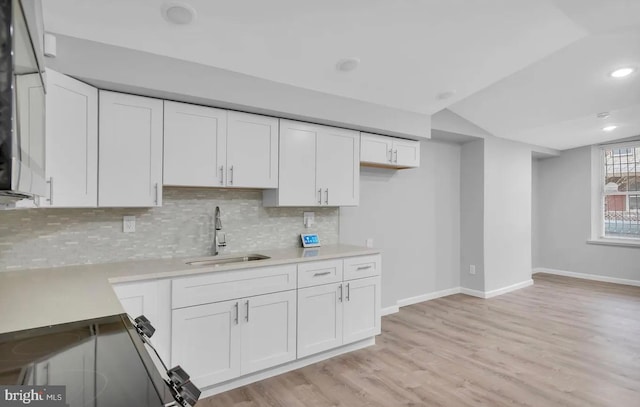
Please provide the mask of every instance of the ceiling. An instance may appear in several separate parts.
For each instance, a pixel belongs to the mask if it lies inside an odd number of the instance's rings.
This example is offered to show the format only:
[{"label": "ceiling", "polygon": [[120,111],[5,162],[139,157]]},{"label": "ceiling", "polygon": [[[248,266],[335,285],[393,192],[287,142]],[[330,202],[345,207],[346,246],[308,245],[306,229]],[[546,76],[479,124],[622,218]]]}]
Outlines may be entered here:
[{"label": "ceiling", "polygon": [[[633,106],[640,105],[639,73],[624,81],[613,82],[605,75],[616,65],[630,62],[640,67],[639,55],[640,0],[364,0],[326,0],[321,2],[297,0],[235,0],[178,0],[198,11],[195,22],[184,26],[171,24],[162,18],[161,7],[170,0],[58,0],[43,2],[46,31],[199,63],[303,88],[423,114],[432,114],[447,108],[495,135],[554,148],[567,148],[602,140],[601,123],[592,120],[599,111],[612,111],[611,119],[621,122],[619,130],[605,137],[629,136],[622,129],[632,130],[640,119]],[[357,57],[362,61],[355,71],[347,73],[336,71],[336,62],[345,57]],[[438,95],[453,90],[453,95],[443,100]]]}]

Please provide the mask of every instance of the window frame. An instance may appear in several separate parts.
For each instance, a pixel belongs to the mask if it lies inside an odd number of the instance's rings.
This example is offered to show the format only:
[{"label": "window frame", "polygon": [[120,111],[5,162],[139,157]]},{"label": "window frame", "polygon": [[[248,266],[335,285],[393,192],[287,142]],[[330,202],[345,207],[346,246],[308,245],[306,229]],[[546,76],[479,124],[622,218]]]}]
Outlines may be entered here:
[{"label": "window frame", "polygon": [[[605,203],[604,180],[604,150],[633,147],[640,147],[640,139],[625,142],[597,145],[592,146],[591,153],[591,234],[587,242],[593,244],[634,247],[640,248],[640,238],[626,237],[617,237],[605,236],[604,207]],[[636,195],[634,191],[625,191],[625,193],[613,194],[608,195],[626,195],[627,203],[631,194]]]}]

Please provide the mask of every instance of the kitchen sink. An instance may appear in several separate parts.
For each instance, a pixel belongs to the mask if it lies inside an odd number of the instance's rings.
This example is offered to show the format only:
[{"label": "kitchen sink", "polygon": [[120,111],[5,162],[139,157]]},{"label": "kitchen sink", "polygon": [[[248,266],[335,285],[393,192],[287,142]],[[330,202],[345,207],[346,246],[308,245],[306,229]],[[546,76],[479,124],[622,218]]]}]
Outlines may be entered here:
[{"label": "kitchen sink", "polygon": [[196,260],[186,262],[186,264],[193,266],[215,266],[236,263],[248,262],[262,260],[270,259],[270,257],[268,256],[257,254],[249,254],[251,255],[232,257],[217,257],[203,258]]}]

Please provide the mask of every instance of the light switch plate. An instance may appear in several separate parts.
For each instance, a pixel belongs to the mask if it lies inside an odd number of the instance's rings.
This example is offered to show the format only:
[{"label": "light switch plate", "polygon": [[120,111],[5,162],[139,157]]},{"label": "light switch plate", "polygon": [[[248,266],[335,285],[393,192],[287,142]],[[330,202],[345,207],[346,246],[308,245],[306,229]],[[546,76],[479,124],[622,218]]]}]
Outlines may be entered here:
[{"label": "light switch plate", "polygon": [[135,232],[136,226],[136,220],[135,216],[123,216],[123,232],[126,233],[131,233]]}]

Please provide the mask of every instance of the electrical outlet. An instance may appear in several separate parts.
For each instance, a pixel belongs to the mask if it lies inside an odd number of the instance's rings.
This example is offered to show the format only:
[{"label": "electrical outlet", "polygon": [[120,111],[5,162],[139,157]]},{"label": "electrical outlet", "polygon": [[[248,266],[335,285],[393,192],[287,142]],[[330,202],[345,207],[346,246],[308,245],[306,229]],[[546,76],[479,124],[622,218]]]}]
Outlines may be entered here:
[{"label": "electrical outlet", "polygon": [[373,238],[367,238],[366,241],[366,247],[369,248],[373,248],[374,240]]},{"label": "electrical outlet", "polygon": [[131,233],[135,232],[136,226],[136,220],[135,216],[123,216],[123,232],[126,233]]},{"label": "electrical outlet", "polygon": [[315,212],[303,212],[303,223],[305,226],[305,228],[310,228],[315,222]]},{"label": "electrical outlet", "polygon": [[470,265],[469,268],[469,272],[471,275],[475,275],[476,273],[476,266],[474,265]]}]

